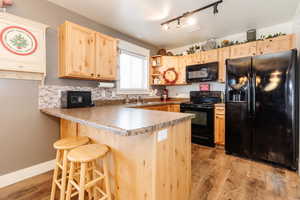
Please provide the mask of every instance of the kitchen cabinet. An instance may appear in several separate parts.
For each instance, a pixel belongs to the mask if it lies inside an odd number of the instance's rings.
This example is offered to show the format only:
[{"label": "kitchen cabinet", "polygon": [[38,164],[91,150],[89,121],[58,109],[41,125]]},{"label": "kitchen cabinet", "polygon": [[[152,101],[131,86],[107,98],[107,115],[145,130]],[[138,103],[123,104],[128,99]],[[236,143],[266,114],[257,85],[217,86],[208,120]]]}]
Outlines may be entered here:
[{"label": "kitchen cabinet", "polygon": [[159,111],[174,112],[180,112],[180,105],[178,104],[172,104],[168,105],[163,105],[149,106],[145,106],[139,107],[137,108],[141,108],[147,110],[155,110]]},{"label": "kitchen cabinet", "polygon": [[186,60],[185,56],[181,56],[179,57],[178,58],[178,65],[177,69],[179,78],[178,79],[177,83],[180,84],[185,84],[186,82],[186,69],[187,63],[186,65]]},{"label": "kitchen cabinet", "polygon": [[98,33],[96,35],[96,70],[97,78],[99,78],[103,80],[116,80],[117,57],[117,40],[114,38]]},{"label": "kitchen cabinet", "polygon": [[269,53],[273,53],[290,50],[291,49],[296,48],[295,45],[295,35],[286,35],[284,36],[280,36],[275,38],[267,39],[262,41],[258,41],[257,44],[257,54],[260,55]]},{"label": "kitchen cabinet", "polygon": [[172,104],[174,105],[169,105],[169,112],[180,112],[180,105],[178,104]]},{"label": "kitchen cabinet", "polygon": [[59,72],[60,77],[88,78],[87,79],[95,77],[95,31],[69,22],[67,22],[60,26],[60,68]]},{"label": "kitchen cabinet", "polygon": [[230,57],[230,47],[226,47],[224,48],[220,48],[219,51],[219,57],[218,55],[219,61],[219,77],[218,81],[222,83],[224,83],[226,80],[226,59],[229,59]]},{"label": "kitchen cabinet", "polygon": [[201,64],[209,63],[214,62],[218,62],[218,49],[213,49],[215,50],[202,51],[201,54]]},{"label": "kitchen cabinet", "polygon": [[165,69],[172,68],[176,68],[178,64],[178,57],[176,56],[163,56],[162,59],[162,65],[164,68]]},{"label": "kitchen cabinet", "polygon": [[70,22],[66,22],[60,26],[59,31],[59,48],[60,56],[59,77],[68,78],[74,78],[94,80],[116,80],[116,70],[117,48],[117,40],[108,36],[98,33],[95,31],[79,25]]},{"label": "kitchen cabinet", "polygon": [[214,128],[215,144],[220,145],[224,145],[225,143],[225,105],[223,104],[216,104],[215,107],[215,115]]},{"label": "kitchen cabinet", "polygon": [[256,55],[257,43],[258,42],[251,42],[247,43],[238,45],[234,45],[230,47],[230,57],[231,59],[245,57],[251,56],[255,56]]}]

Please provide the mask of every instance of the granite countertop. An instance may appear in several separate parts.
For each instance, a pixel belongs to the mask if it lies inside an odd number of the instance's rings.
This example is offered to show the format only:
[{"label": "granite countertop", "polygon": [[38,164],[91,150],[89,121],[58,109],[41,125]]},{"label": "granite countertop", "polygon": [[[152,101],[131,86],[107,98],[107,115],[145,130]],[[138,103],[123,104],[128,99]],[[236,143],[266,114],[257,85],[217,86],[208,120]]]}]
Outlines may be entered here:
[{"label": "granite countertop", "polygon": [[193,114],[189,114],[170,112],[148,110],[140,109],[135,107],[141,107],[157,105],[174,104],[179,104],[180,101],[168,101],[166,102],[154,102],[142,104],[113,105],[105,106],[99,106],[88,108],[65,109],[57,108],[49,108],[41,109],[41,111],[47,114],[96,128],[107,130],[120,135],[127,136],[132,136],[140,134],[144,134],[155,131],[160,129],[165,128],[178,123],[193,118],[194,116]]}]

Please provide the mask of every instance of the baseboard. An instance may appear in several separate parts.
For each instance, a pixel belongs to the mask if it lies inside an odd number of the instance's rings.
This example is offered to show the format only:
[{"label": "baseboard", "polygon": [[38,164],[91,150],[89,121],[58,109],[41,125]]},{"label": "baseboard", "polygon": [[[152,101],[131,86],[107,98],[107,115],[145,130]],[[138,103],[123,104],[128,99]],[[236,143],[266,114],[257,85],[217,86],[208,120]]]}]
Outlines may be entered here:
[{"label": "baseboard", "polygon": [[54,169],[55,164],[55,160],[51,160],[46,162],[45,162],[23,169],[10,173],[0,176],[0,188],[6,187],[7,186],[18,182],[41,174]]}]

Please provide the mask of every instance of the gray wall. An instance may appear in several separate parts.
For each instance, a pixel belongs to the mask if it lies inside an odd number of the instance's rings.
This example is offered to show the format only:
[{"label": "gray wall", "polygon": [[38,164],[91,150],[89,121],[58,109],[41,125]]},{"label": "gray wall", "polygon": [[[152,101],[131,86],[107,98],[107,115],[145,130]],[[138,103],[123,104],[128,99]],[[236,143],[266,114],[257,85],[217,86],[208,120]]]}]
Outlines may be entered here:
[{"label": "gray wall", "polygon": [[[1,107],[0,112],[0,157],[2,161],[0,165],[0,175],[1,175],[54,159],[55,155],[52,145],[59,137],[59,120],[55,118],[42,114],[38,109],[38,81],[0,79],[0,103]],[[7,10],[9,13],[40,22],[49,25],[50,29],[47,32],[47,72],[46,85],[91,86],[96,86],[96,81],[91,81],[77,80],[57,79],[58,59],[58,50],[57,27],[66,20],[88,27],[95,30],[136,44],[150,49],[151,53],[155,53],[158,48],[129,37],[105,26],[96,23],[84,17],[50,3],[45,0],[15,0],[15,5]]]}]

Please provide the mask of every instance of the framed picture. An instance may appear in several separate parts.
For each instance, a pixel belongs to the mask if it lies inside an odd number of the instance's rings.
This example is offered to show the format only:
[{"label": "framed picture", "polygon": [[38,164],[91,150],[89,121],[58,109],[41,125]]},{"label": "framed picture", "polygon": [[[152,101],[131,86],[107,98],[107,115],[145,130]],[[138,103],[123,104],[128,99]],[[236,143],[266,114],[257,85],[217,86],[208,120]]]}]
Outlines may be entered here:
[{"label": "framed picture", "polygon": [[199,86],[199,90],[202,91],[210,91],[210,84],[204,84],[200,83]]},{"label": "framed picture", "polygon": [[[3,12],[4,13],[0,13],[0,68],[1,72],[0,76],[2,76],[5,71],[5,76],[14,74],[19,73],[17,77],[21,79],[20,77],[30,74],[27,79],[40,79],[36,77],[37,73],[42,79],[45,75],[46,71],[46,30],[48,26],[40,23],[36,22]],[[19,75],[23,72],[22,76]]]}]

